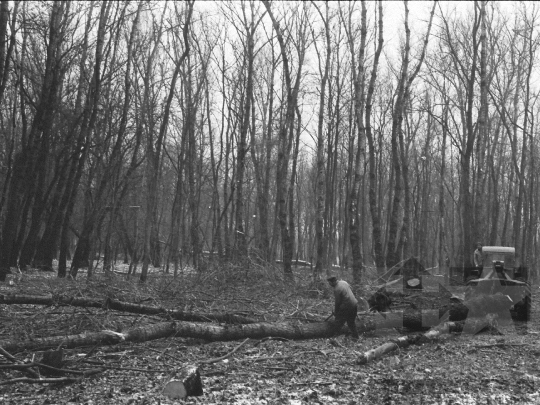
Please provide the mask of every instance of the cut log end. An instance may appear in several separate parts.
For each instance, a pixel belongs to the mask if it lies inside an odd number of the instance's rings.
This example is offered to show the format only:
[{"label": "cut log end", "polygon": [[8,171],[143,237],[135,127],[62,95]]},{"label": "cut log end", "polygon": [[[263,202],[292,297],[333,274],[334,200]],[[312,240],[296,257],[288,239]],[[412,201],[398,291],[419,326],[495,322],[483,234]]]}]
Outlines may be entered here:
[{"label": "cut log end", "polygon": [[416,278],[412,278],[408,280],[407,281],[407,286],[410,288],[416,289],[420,289],[422,288],[420,279]]},{"label": "cut log end", "polygon": [[177,377],[169,381],[165,386],[163,390],[164,395],[172,399],[184,399],[190,396],[199,396],[203,394],[202,382],[199,370],[197,366],[191,365],[180,370]]},{"label": "cut log end", "polygon": [[163,390],[163,394],[172,399],[184,399],[188,396],[186,388],[183,382],[178,380],[170,380],[165,386]]}]

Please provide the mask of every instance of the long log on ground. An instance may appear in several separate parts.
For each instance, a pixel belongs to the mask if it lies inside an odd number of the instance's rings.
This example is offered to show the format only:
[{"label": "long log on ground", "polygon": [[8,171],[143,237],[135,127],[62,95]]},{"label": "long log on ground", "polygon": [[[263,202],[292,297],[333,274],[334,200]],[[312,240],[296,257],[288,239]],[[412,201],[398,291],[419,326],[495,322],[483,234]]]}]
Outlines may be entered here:
[{"label": "long log on ground", "polygon": [[309,339],[313,338],[331,336],[333,331],[331,323],[292,324],[288,323],[262,323],[243,325],[230,325],[223,326],[212,324],[202,324],[187,322],[164,322],[130,329],[122,333],[107,331],[83,333],[77,335],[59,336],[48,337],[24,341],[16,340],[0,341],[0,346],[10,352],[19,352],[25,350],[34,350],[61,346],[66,348],[100,345],[112,345],[124,342],[140,342],[170,337],[200,338],[210,341],[228,341],[249,338],[259,339],[270,336],[291,339]]},{"label": "long log on ground", "polygon": [[[179,337],[204,339],[210,341],[227,341],[244,339],[248,338],[259,339],[267,337],[279,337],[294,340],[330,337],[335,334],[334,324],[330,322],[304,324],[280,322],[274,323],[258,323],[242,325],[226,325],[204,324],[188,322],[164,322],[130,329],[122,333],[108,331],[88,333],[83,333],[78,335],[50,337],[26,341],[0,341],[0,346],[9,352],[27,350],[62,347],[67,348],[98,345],[113,345],[124,341],[139,342],[175,336]],[[414,330],[425,330],[427,325],[426,319],[435,321],[434,316],[438,318],[437,325],[448,317],[450,321],[458,321],[466,319],[468,312],[477,316],[486,312],[499,312],[510,307],[508,298],[502,295],[472,300],[464,304],[456,304],[445,312],[427,312],[427,316],[421,311],[405,311],[401,313],[387,313],[385,317],[379,314],[363,317],[357,325],[358,332],[362,333],[382,329],[405,327]]]},{"label": "long log on ground", "polygon": [[46,295],[42,296],[38,295],[12,294],[0,294],[0,304],[13,305],[33,305],[54,306],[52,305],[66,306],[87,307],[102,308],[105,301],[82,297],[73,297]]},{"label": "long log on ground", "polygon": [[464,332],[466,329],[479,331],[491,325],[490,319],[486,318],[474,319],[469,318],[466,322],[445,322],[431,329],[427,332],[423,334],[417,334],[402,336],[396,339],[393,339],[373,349],[367,351],[360,355],[357,361],[358,364],[365,364],[381,357],[400,348],[405,348],[413,344],[421,344],[433,341],[442,335],[447,334]]},{"label": "long log on ground", "polygon": [[[83,333],[75,335],[48,337],[24,341],[18,340],[12,340],[0,341],[0,346],[10,352],[19,352],[25,350],[33,350],[58,347],[69,348],[99,345],[112,345],[124,342],[140,342],[170,337],[196,338],[211,341],[229,341],[249,338],[258,339],[269,337],[278,337],[293,340],[320,338],[333,336],[335,331],[333,322],[327,322],[303,324],[282,322],[272,323],[261,323],[242,325],[222,325],[185,322],[163,322],[130,329],[122,333],[107,331]],[[399,318],[392,317],[384,318],[372,318],[358,327],[359,332],[372,331],[378,329],[392,328],[399,324]]]},{"label": "long log on ground", "polygon": [[109,299],[106,304],[107,308],[119,311],[149,315],[156,315],[182,321],[195,322],[215,322],[231,324],[250,324],[257,323],[259,320],[235,314],[225,313],[221,314],[217,313],[198,313],[186,312],[178,310],[172,310],[161,307],[157,307],[138,304]]},{"label": "long log on ground", "polygon": [[195,313],[169,309],[161,307],[137,304],[108,298],[104,300],[98,300],[90,298],[80,297],[69,297],[58,295],[55,296],[51,295],[42,296],[14,294],[0,295],[0,304],[5,304],[57,306],[64,306],[87,307],[110,309],[125,312],[149,315],[154,315],[170,319],[192,322],[215,322],[237,324],[243,324],[258,323],[255,319],[235,314],[223,313]]}]

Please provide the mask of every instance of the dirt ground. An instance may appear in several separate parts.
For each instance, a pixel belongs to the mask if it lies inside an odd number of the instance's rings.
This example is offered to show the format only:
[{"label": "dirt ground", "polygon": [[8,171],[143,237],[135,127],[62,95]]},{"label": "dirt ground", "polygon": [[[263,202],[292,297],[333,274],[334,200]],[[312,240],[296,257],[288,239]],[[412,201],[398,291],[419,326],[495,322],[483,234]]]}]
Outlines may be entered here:
[{"label": "dirt ground", "polygon": [[[0,355],[0,404],[7,404],[394,404],[540,404],[540,313],[538,287],[533,287],[533,314],[529,322],[502,321],[489,331],[474,335],[449,335],[435,342],[396,351],[366,365],[357,364],[359,355],[407,332],[403,330],[380,330],[364,334],[357,342],[346,335],[331,338],[296,341],[281,339],[250,340],[246,342],[208,342],[196,339],[170,338],[135,344],[127,343],[103,347],[88,347],[66,350],[67,367],[78,370],[105,369],[100,374],[69,383],[44,384],[10,381],[25,376],[19,371],[1,368],[9,363]],[[278,270],[257,269],[248,273],[231,268],[199,275],[184,275],[177,278],[155,272],[145,286],[119,275],[106,279],[101,275],[88,282],[83,273],[78,281],[59,280],[49,273],[30,272],[14,280],[14,284],[0,283],[0,294],[57,294],[101,298],[106,297],[196,312],[233,312],[263,320],[299,322],[322,321],[332,312],[333,298],[328,288],[312,285],[303,270],[297,270],[294,282],[282,280]],[[44,336],[65,335],[108,329],[117,331],[162,320],[161,318],[90,308],[0,304],[0,341],[31,339]],[[204,392],[203,396],[174,401],[162,395],[163,385],[183,366],[222,357],[241,345],[229,358],[200,366]],[[433,309],[449,298],[437,292],[413,293],[395,296],[394,310],[410,306]],[[40,352],[13,353],[18,361],[30,362],[40,357]],[[358,295],[368,295],[367,289],[355,289]]]}]

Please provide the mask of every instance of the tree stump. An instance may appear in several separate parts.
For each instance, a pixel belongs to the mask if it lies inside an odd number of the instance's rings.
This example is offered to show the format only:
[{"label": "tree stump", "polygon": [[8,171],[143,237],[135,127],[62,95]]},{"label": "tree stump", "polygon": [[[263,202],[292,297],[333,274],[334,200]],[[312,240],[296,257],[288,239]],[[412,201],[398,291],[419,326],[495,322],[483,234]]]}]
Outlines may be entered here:
[{"label": "tree stump", "polygon": [[165,386],[162,393],[172,399],[184,399],[189,396],[199,396],[203,394],[202,382],[199,370],[196,365],[188,365],[180,370],[175,378],[171,379]]},{"label": "tree stump", "polygon": [[[44,352],[40,361],[43,365],[55,368],[56,369],[62,369],[65,363],[64,358],[64,352],[62,348],[58,348],[60,349]],[[46,376],[58,376],[63,374],[63,372],[45,367],[39,366],[40,373]]]}]

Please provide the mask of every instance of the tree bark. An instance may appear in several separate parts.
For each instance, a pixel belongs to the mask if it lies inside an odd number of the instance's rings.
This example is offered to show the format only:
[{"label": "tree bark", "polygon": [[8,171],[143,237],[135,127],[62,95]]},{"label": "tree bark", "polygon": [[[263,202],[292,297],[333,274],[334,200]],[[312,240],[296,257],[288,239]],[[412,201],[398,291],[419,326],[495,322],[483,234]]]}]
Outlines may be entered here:
[{"label": "tree bark", "polygon": [[[361,235],[358,202],[358,195],[362,178],[362,158],[364,157],[366,140],[365,137],[364,114],[365,108],[365,58],[367,31],[367,11],[365,1],[362,1],[361,26],[361,36],[359,54],[357,66],[353,66],[354,94],[354,116],[356,127],[356,147],[350,152],[354,154],[354,159],[351,188],[349,195],[349,237],[351,248],[353,278],[356,285],[362,283],[362,275],[364,266],[361,242]],[[351,53],[354,54],[354,43],[350,40]]]}]

